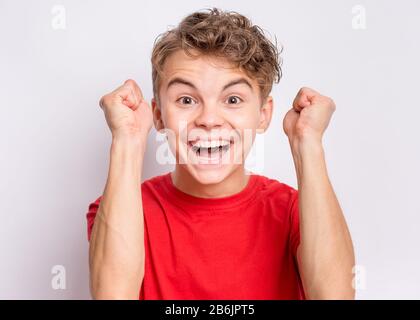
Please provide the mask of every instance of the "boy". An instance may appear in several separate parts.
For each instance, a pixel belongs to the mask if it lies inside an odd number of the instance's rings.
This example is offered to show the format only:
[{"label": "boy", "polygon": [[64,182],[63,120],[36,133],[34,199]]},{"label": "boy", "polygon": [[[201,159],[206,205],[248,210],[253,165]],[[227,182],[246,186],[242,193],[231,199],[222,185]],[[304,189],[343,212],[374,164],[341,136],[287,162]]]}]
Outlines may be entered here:
[{"label": "boy", "polygon": [[[188,15],[178,27],[163,34],[154,45],[152,56],[153,97],[150,107],[144,100],[141,90],[133,80],[128,80],[120,87],[103,97],[100,102],[112,134],[108,179],[102,196],[89,206],[88,219],[90,286],[93,298],[100,299],[353,299],[352,276],[354,257],[352,242],[345,220],[328,178],[322,144],[322,136],[335,109],[334,101],[308,88],[301,89],[283,120],[283,129],[288,137],[297,175],[298,190],[272,179],[244,171],[244,162],[257,132],[264,132],[270,124],[274,100],[269,95],[273,83],[282,77],[277,49],[263,34],[260,28],[238,13],[214,9]],[[152,126],[168,133],[168,143],[177,161],[174,171],[148,180],[139,185],[147,137]]]}]

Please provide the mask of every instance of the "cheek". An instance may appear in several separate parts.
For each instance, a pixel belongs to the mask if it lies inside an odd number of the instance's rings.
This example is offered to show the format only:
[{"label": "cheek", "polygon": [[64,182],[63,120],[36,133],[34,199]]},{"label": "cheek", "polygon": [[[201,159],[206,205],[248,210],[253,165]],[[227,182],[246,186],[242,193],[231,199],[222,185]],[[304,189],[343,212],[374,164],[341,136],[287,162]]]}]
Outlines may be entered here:
[{"label": "cheek", "polygon": [[163,115],[165,126],[165,131],[167,132],[168,142],[173,155],[175,155],[179,162],[179,158],[186,159],[187,148],[186,145],[188,137],[189,126],[191,126],[191,122],[186,114],[178,111],[174,110],[176,108],[167,108],[167,112]]},{"label": "cheek", "polygon": [[182,122],[182,118],[177,111],[176,113],[174,108],[166,103],[162,109],[162,119],[166,128],[170,130],[177,131],[180,125],[181,120]]},{"label": "cheek", "polygon": [[241,130],[255,130],[258,126],[259,122],[260,114],[258,111],[253,108],[251,110],[251,108],[248,110],[240,110],[240,112],[232,113],[230,117],[229,116],[229,121],[233,128]]},{"label": "cheek", "polygon": [[236,130],[240,131],[241,140],[241,144],[236,147],[241,148],[241,153],[243,157],[246,157],[252,147],[255,139],[256,133],[259,123],[260,118],[260,114],[259,110],[255,107],[248,110],[241,110],[242,112],[238,112],[232,119],[231,126]]}]

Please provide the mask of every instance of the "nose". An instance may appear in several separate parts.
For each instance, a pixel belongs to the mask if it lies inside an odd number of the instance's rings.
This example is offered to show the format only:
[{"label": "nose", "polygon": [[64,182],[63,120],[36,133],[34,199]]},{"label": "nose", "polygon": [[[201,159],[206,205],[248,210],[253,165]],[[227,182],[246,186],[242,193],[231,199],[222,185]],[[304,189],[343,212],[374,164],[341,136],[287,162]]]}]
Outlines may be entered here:
[{"label": "nose", "polygon": [[211,104],[207,104],[202,106],[198,115],[195,119],[195,125],[198,127],[207,128],[207,129],[216,127],[221,126],[225,123],[223,118],[219,113],[219,109],[217,105],[215,104],[209,105]]}]

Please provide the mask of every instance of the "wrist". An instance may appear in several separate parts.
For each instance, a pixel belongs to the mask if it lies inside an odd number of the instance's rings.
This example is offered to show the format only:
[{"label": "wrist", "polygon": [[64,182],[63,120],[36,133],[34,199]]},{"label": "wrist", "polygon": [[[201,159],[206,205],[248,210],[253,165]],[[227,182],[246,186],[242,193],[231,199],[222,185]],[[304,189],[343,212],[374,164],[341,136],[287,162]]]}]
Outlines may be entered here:
[{"label": "wrist", "polygon": [[299,186],[302,182],[303,177],[311,175],[319,176],[319,175],[324,173],[326,169],[325,164],[325,156],[323,147],[321,139],[310,137],[302,139],[296,139],[290,142],[292,154],[298,181]]},{"label": "wrist", "polygon": [[312,136],[301,136],[303,137],[296,138],[292,140],[289,139],[290,144],[292,152],[292,153],[301,155],[306,154],[312,154],[314,155],[323,153],[323,150],[322,137]]},{"label": "wrist", "polygon": [[147,141],[147,137],[142,136],[128,135],[112,135],[111,151],[122,152],[135,155],[143,156],[146,150]]},{"label": "wrist", "polygon": [[147,142],[147,135],[144,134],[139,132],[140,133],[120,132],[112,132],[112,142],[128,144],[141,144],[145,145]]}]

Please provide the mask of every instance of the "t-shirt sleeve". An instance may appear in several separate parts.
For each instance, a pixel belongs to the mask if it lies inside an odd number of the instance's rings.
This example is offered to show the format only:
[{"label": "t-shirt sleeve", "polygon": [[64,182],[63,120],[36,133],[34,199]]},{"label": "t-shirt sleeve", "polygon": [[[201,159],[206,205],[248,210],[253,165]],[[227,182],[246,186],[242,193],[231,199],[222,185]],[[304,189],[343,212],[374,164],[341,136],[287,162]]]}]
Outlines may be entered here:
[{"label": "t-shirt sleeve", "polygon": [[292,189],[292,193],[290,201],[289,209],[290,217],[290,229],[289,240],[291,252],[292,252],[295,258],[297,258],[297,250],[300,243],[300,238],[299,215],[299,195],[298,190],[294,189]]},{"label": "t-shirt sleeve", "polygon": [[90,241],[92,230],[97,212],[99,207],[100,201],[102,197],[101,195],[100,197],[95,200],[94,202],[90,203],[88,207],[88,211],[86,215],[87,221],[87,231],[88,241]]}]

